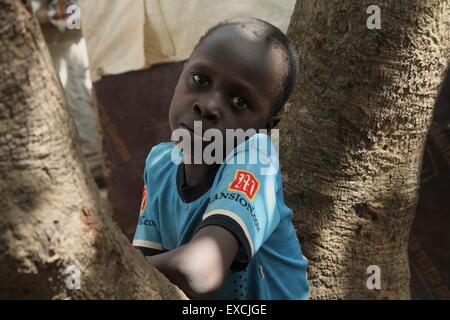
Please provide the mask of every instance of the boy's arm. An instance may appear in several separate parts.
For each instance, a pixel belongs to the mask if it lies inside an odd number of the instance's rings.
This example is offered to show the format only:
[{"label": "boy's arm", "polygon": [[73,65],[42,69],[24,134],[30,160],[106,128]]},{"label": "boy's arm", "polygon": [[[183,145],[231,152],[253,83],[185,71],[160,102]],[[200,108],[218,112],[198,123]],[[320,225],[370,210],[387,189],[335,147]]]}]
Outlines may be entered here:
[{"label": "boy's arm", "polygon": [[209,294],[220,288],[229,269],[238,252],[239,243],[236,237],[228,230],[220,226],[213,225],[209,225],[200,229],[189,243],[171,251],[157,255],[145,257],[147,260],[175,284],[181,288],[189,298],[194,298],[198,299],[207,298]]}]

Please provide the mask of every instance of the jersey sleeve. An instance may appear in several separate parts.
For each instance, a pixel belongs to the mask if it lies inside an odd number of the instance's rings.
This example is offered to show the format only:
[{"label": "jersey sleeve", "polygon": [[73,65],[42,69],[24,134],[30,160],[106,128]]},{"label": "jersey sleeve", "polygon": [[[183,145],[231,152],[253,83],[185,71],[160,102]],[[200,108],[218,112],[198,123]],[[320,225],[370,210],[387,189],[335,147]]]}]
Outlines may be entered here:
[{"label": "jersey sleeve", "polygon": [[152,212],[151,207],[147,204],[150,202],[150,198],[147,174],[147,166],[144,172],[144,187],[143,191],[138,224],[136,230],[132,244],[136,248],[140,250],[145,256],[151,256],[165,252],[162,246],[160,232],[158,227],[159,223],[156,215]]},{"label": "jersey sleeve", "polygon": [[[240,243],[238,254],[232,266],[232,270],[243,270],[261,246],[273,232],[280,222],[280,218],[277,203],[276,194],[278,170],[267,173],[267,166],[261,167],[260,162],[253,164],[240,164],[236,163],[227,163],[225,167],[215,192],[210,199],[198,229],[208,225],[220,225],[234,234]],[[267,164],[271,159],[266,159]]]}]

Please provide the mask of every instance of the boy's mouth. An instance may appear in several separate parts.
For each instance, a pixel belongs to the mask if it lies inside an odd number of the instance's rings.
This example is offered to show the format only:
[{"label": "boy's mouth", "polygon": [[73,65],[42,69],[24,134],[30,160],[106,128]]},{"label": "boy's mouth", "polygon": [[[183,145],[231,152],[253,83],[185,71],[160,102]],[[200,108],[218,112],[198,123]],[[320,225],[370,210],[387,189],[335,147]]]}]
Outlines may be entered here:
[{"label": "boy's mouth", "polygon": [[195,139],[201,140],[202,141],[206,141],[203,134],[202,130],[195,130],[183,123],[181,123],[179,127],[188,130],[191,134],[191,136]]},{"label": "boy's mouth", "polygon": [[193,129],[183,123],[182,123],[178,126],[180,127],[188,130],[189,131],[193,132]]},{"label": "boy's mouth", "polygon": [[179,127],[187,130],[192,134],[194,134],[194,129],[190,127],[183,123],[181,123]]}]

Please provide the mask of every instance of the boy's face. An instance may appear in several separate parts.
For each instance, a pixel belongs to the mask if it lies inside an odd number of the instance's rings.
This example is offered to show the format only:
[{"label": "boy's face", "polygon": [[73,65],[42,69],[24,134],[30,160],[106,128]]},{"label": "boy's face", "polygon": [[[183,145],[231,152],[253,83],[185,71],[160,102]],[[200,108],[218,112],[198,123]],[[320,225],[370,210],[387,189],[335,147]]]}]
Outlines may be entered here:
[{"label": "boy's face", "polygon": [[255,40],[230,27],[223,27],[212,32],[197,48],[191,57],[186,63],[175,90],[172,100],[169,113],[169,119],[171,130],[181,128],[194,129],[194,121],[202,121],[202,131],[212,128],[220,129],[225,138],[225,129],[271,129],[273,125],[272,118],[274,105],[278,93],[277,88],[281,78],[283,65],[276,49],[259,40]]}]

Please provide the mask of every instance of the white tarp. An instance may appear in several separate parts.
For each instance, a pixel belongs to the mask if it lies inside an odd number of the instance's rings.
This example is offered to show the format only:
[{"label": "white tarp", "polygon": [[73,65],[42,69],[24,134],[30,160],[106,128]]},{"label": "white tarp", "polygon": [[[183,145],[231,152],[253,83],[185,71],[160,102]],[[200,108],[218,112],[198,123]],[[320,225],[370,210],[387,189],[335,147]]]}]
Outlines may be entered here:
[{"label": "white tarp", "polygon": [[101,149],[97,130],[95,113],[92,105],[91,90],[92,86],[88,64],[86,49],[86,44],[79,31],[73,30],[62,32],[52,25],[46,23],[42,28],[53,62],[55,68],[59,76],[71,112],[74,118],[79,135],[81,144],[82,153],[91,172],[95,178],[102,176],[101,157]]},{"label": "white tarp", "polygon": [[86,40],[90,64],[91,76],[93,81],[99,80],[102,75],[123,73],[128,71],[146,68],[158,63],[179,61],[187,59],[201,35],[205,33],[209,28],[224,20],[244,16],[249,16],[261,18],[275,25],[285,32],[295,5],[295,0],[142,0],[78,0],[78,4],[81,10],[81,26],[83,35]]}]

